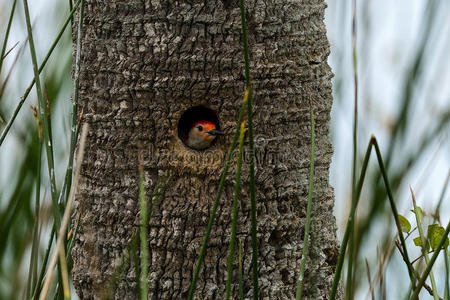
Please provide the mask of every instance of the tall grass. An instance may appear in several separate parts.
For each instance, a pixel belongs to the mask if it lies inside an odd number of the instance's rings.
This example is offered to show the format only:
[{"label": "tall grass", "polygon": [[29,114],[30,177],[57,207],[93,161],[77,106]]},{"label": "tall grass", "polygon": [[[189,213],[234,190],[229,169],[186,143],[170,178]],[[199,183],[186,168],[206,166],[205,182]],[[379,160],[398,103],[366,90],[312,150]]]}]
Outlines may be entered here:
[{"label": "tall grass", "polygon": [[245,130],[245,120],[241,124],[239,138],[239,146],[237,166],[236,175],[235,189],[234,194],[232,216],[232,225],[230,238],[229,251],[227,263],[227,273],[226,290],[226,294],[225,298],[228,300],[231,296],[231,289],[233,269],[234,255],[235,241],[236,237],[237,221],[238,207],[238,203],[240,191],[240,180],[242,163],[243,151],[243,145]]},{"label": "tall grass", "polygon": [[[35,36],[27,0],[23,0],[24,15],[17,13],[18,8],[15,0],[10,5],[8,18],[2,29],[0,64],[0,75],[7,59],[16,55],[15,59],[21,59],[14,46],[9,47],[14,21],[24,17],[34,77],[18,100],[12,104],[2,97],[13,87],[0,76],[0,85],[7,92],[1,91],[0,114],[7,124],[0,123],[0,155],[13,157],[13,151],[3,152],[4,147],[12,147],[4,141],[13,140],[20,144],[22,159],[12,167],[9,182],[0,184],[0,299],[70,298],[74,292],[70,290],[70,271],[72,266],[70,252],[77,229],[76,224],[70,224],[69,219],[77,177],[74,173],[74,154],[82,112],[77,112],[84,0],[66,2],[65,19],[51,45],[42,45]],[[356,31],[359,27],[356,1],[353,1],[352,11],[352,52],[354,94],[352,143],[353,153],[350,179],[351,193],[350,210],[340,251],[330,298],[336,299],[340,285],[344,287],[347,299],[354,299],[364,286],[360,282],[367,273],[369,285],[367,289],[372,298],[384,295],[386,280],[382,277],[389,270],[392,257],[401,257],[404,265],[398,276],[410,285],[403,297],[417,300],[423,287],[435,300],[442,296],[449,300],[449,252],[447,243],[450,227],[439,215],[447,193],[448,179],[443,187],[432,224],[440,227],[437,237],[424,232],[420,210],[413,193],[413,208],[417,231],[407,229],[397,207],[401,187],[410,180],[408,176],[418,164],[431,145],[449,129],[450,108],[446,107],[435,119],[434,123],[418,141],[418,147],[405,155],[401,145],[410,138],[409,133],[417,122],[412,116],[424,71],[428,68],[427,59],[433,52],[433,34],[440,29],[435,19],[440,9],[446,8],[437,1],[430,1],[426,6],[422,34],[409,68],[405,71],[400,89],[399,108],[386,143],[379,143],[372,135],[364,156],[360,155],[358,114],[362,113],[360,106],[363,99],[359,95],[359,76],[365,72],[364,65],[359,63],[361,55],[356,38]],[[253,299],[259,299],[257,222],[254,174],[253,114],[249,51],[248,47],[245,1],[240,0],[245,80],[246,88],[236,127],[221,176],[205,234],[190,286],[188,298],[193,299],[198,279],[202,266],[233,153],[239,140],[239,158],[241,158],[244,141],[243,120],[247,112],[248,143],[250,158],[250,190]],[[51,72],[46,65],[51,58],[58,54],[58,45],[67,41],[67,26],[73,22],[74,14],[78,11],[76,50],[72,108],[72,117],[65,116],[69,123],[70,141],[66,151],[68,162],[54,154],[63,147],[52,131],[55,118],[63,111],[55,109],[55,99],[62,91],[62,85],[51,80]],[[103,298],[110,299],[129,262],[133,259],[137,271],[138,291],[141,298],[148,298],[147,259],[146,227],[154,209],[160,202],[169,179],[160,177],[149,202],[145,196],[142,168],[140,180],[141,227],[134,235],[108,285]],[[225,298],[231,298],[235,245],[236,225],[241,159],[238,158],[232,226],[228,259],[228,269]],[[308,220],[303,239],[303,250],[296,298],[301,300],[309,247],[308,241],[309,225]],[[313,199],[314,151],[314,114],[311,106],[311,133],[310,182],[306,218],[311,219],[311,203]],[[371,237],[371,229],[378,224],[379,218],[392,220],[393,225],[382,242]],[[29,114],[37,113],[34,118],[20,118],[19,113],[32,92],[35,86],[38,105]],[[375,268],[372,260],[362,256],[364,247],[381,243],[388,246],[381,250]],[[242,244],[239,239],[238,255],[239,297],[243,298]],[[362,197],[369,204],[365,213],[356,213]],[[415,257],[416,247],[411,240],[415,234],[420,238],[420,253]],[[441,256],[445,271],[432,268]],[[49,48],[40,63],[37,48]],[[58,177],[57,165],[65,164],[63,176]],[[376,164],[370,165],[370,157],[375,150]],[[341,282],[343,272],[347,272],[345,282]],[[426,267],[420,268],[421,257]],[[444,284],[439,285],[439,278],[444,278]],[[389,291],[387,297],[392,298],[394,293]],[[52,276],[57,265],[57,276]],[[41,169],[46,164],[46,173]],[[70,63],[66,73],[70,74]],[[426,282],[429,277],[431,288]],[[433,245],[430,251],[426,245]],[[45,87],[50,91],[46,96]]]},{"label": "tall grass", "polygon": [[250,63],[248,46],[247,29],[245,4],[245,0],[240,0],[241,23],[243,47],[245,78],[248,95],[247,107],[248,129],[249,153],[250,182],[249,183],[251,208],[251,231],[252,253],[252,263],[253,295],[253,299],[259,299],[258,267],[258,251],[257,228],[256,203],[255,194],[255,176],[254,151],[253,128],[253,124],[252,117],[253,119],[252,96],[250,70]]},{"label": "tall grass", "polygon": [[314,112],[311,100],[310,101],[310,112],[311,134],[311,142],[310,163],[309,184],[308,197],[306,217],[305,228],[303,242],[303,250],[300,265],[299,277],[297,285],[296,300],[302,299],[303,286],[304,280],[304,274],[306,266],[306,262],[309,255],[309,233],[311,224],[312,206],[314,189],[315,149],[315,129]]},{"label": "tall grass", "polygon": [[[82,0],[78,0],[76,4],[69,14],[66,20],[60,29],[58,34],[51,45],[38,69],[39,74],[42,72],[53,53],[55,49],[58,45],[72,17]],[[35,79],[34,77],[23,94],[20,98],[20,100],[17,104],[15,109],[12,115],[9,119],[0,137],[0,147],[7,136],[11,127],[15,121],[18,114],[27,98],[33,87],[35,83]],[[9,36],[5,35],[5,40]],[[58,91],[62,87],[57,88]],[[14,11],[10,12],[14,14]]]},{"label": "tall grass", "polygon": [[[383,154],[375,139],[370,142],[375,148],[378,164],[374,166],[379,172],[368,171],[366,163],[371,153],[367,152],[365,156],[361,156],[362,166],[360,171],[356,173],[358,161],[353,155],[352,169],[354,174],[360,173],[360,178],[355,192],[355,179],[352,185],[352,203],[342,244],[331,295],[331,299],[337,298],[337,292],[341,277],[344,260],[347,259],[347,279],[344,286],[347,299],[353,299],[356,293],[361,293],[365,287],[361,284],[364,274],[362,266],[367,259],[360,254],[369,247],[376,249],[375,245],[381,244],[386,249],[379,258],[379,263],[382,267],[378,277],[371,279],[367,293],[383,295],[384,285],[383,274],[390,269],[391,258],[399,256],[403,259],[404,267],[400,272],[396,270],[398,281],[410,282],[409,296],[424,285],[431,296],[438,299],[438,293],[444,293],[435,286],[431,275],[431,288],[424,281],[418,282],[426,273],[413,268],[412,263],[415,257],[410,257],[409,253],[416,253],[414,245],[408,246],[406,239],[412,232],[407,232],[407,237],[403,237],[395,194],[398,195],[403,185],[409,182],[412,170],[420,164],[420,159],[427,151],[434,141],[439,140],[448,127],[450,110],[448,106],[435,119],[429,131],[423,136],[416,136],[418,147],[404,156],[402,147],[418,123],[410,116],[418,102],[417,96],[424,73],[427,68],[428,54],[436,50],[430,44],[434,33],[439,31],[437,14],[440,5],[443,10],[445,5],[436,1],[429,1],[425,7],[422,35],[420,35],[417,49],[410,49],[414,53],[411,64],[406,70],[399,99],[399,109],[397,116],[392,125],[393,129],[387,143],[382,144],[387,150]],[[352,13],[352,22],[351,31],[352,41],[350,49],[352,53],[354,94],[353,138],[352,142],[354,156],[359,147],[357,138],[361,133],[357,125],[358,116],[361,112],[358,108],[358,77],[362,74],[365,78],[370,71],[364,68],[364,64],[357,64],[356,58],[366,54],[358,52],[358,49],[370,49],[367,45],[359,47],[356,41],[356,27],[364,29],[363,25],[358,26],[357,17],[361,12],[356,9],[355,0],[352,7],[347,6]],[[372,227],[377,226],[381,228],[380,218],[393,220],[394,227],[382,229],[387,230],[381,240],[374,237]],[[356,216],[356,208],[359,203],[360,196],[365,198],[365,208],[357,220]],[[367,172],[367,177],[364,184],[366,192],[362,194],[359,186]],[[398,291],[394,288],[390,292],[391,298]],[[392,237],[392,232],[395,227],[397,234],[397,238]],[[447,235],[443,234],[438,237],[445,241]],[[431,259],[426,266],[431,270]],[[387,203],[389,201],[390,211],[386,211]],[[443,276],[449,272],[447,266],[444,272]],[[450,169],[448,163],[444,168]],[[368,119],[368,115],[364,115],[364,119]],[[393,245],[398,245],[397,250]],[[448,259],[443,255],[443,260]]]},{"label": "tall grass", "polygon": [[243,118],[245,108],[247,104],[248,99],[251,89],[247,88],[242,104],[239,115],[237,123],[235,132],[233,136],[232,141],[229,147],[225,162],[224,168],[221,175],[217,193],[213,205],[207,227],[198,260],[197,260],[192,281],[190,287],[188,297],[189,300],[193,299],[195,291],[199,273],[203,263],[206,252],[207,244],[208,244],[210,235],[214,222],[219,201],[222,194],[228,169],[230,165],[232,154],[237,142]]},{"label": "tall grass", "polygon": [[[2,54],[0,58],[0,65],[4,66],[5,60],[15,55],[15,60],[21,60],[21,51],[15,52],[13,47],[5,53],[10,39],[16,39],[10,32],[17,32],[21,28],[14,28],[14,15],[16,23],[20,21],[26,24],[27,42],[21,48],[28,43],[34,77],[19,100],[12,104],[10,98],[5,99],[5,95],[11,96],[15,87],[5,84],[11,73],[21,71],[12,69],[22,67],[14,63],[4,82],[0,82],[0,86],[5,89],[1,95],[0,110],[7,124],[0,124],[1,133],[0,140],[0,155],[6,155],[17,159],[8,183],[2,181],[0,197],[0,233],[3,233],[0,245],[0,299],[47,299],[46,294],[59,299],[71,297],[69,275],[71,267],[70,250],[73,240],[66,241],[74,235],[68,235],[69,228],[74,229],[70,224],[71,204],[69,194],[74,195],[70,184],[60,185],[62,181],[57,180],[58,170],[67,158],[59,157],[61,152],[69,152],[70,160],[74,158],[74,147],[69,150],[61,150],[62,140],[58,137],[55,145],[51,123],[63,121],[61,106],[54,100],[66,97],[63,82],[53,73],[62,71],[58,69],[51,70],[45,65],[56,55],[59,60],[72,54],[61,55],[61,50],[70,38],[66,29],[71,18],[83,0],[78,0],[71,11],[66,10],[66,18],[51,45],[43,45],[40,39],[35,37],[28,2],[24,0],[22,5],[16,5],[16,0],[12,4],[5,35],[2,42]],[[32,91],[34,85],[36,89],[36,97],[30,100],[38,99],[38,104],[22,114],[28,117],[17,118],[25,102]],[[20,160],[15,155],[13,140],[18,141],[27,154]],[[45,48],[50,47],[40,64],[37,48]],[[70,63],[66,64],[60,62],[57,68],[67,67],[65,78],[70,81]],[[5,108],[13,104],[15,108],[9,117]],[[58,265],[56,284],[52,275],[55,264]],[[41,162],[47,166],[47,172],[41,172]],[[2,166],[2,172],[11,169],[7,166]],[[40,155],[44,146],[46,156]],[[33,114],[36,122],[30,122]],[[52,202],[46,201],[49,194]],[[23,13],[18,13],[17,9],[23,9]],[[82,24],[81,17],[77,23]],[[47,211],[52,211],[51,217]]]},{"label": "tall grass", "polygon": [[[60,227],[55,247],[55,251],[52,256],[47,272],[47,276],[42,289],[39,299],[41,300],[45,300],[49,291],[52,280],[52,276],[55,265],[56,266],[58,258],[60,259],[60,263],[63,273],[61,286],[64,288],[64,298],[70,298],[67,264],[65,260],[65,249],[64,242],[67,237],[65,233],[69,225],[70,217],[72,212],[71,211],[80,174],[80,168],[77,169],[75,173],[74,183],[72,186],[62,220],[62,223]],[[84,155],[84,149],[89,126],[85,123],[82,133],[77,161],[77,166],[80,166]]]}]

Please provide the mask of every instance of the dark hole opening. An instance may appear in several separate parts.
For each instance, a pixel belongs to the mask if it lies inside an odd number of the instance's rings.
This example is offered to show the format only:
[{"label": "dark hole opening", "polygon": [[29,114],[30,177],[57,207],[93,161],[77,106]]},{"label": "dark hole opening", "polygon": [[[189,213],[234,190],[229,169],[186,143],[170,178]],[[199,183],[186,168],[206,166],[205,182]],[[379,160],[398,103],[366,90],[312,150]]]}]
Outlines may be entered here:
[{"label": "dark hole opening", "polygon": [[[188,109],[182,114],[178,122],[177,130],[179,139],[188,147],[190,147],[186,144],[190,129],[191,129],[195,122],[202,120],[211,122],[215,125],[217,130],[221,130],[219,120],[215,112],[209,108],[205,106],[199,105],[201,106],[195,106]],[[217,139],[216,137],[211,143],[210,147],[216,143]]]}]

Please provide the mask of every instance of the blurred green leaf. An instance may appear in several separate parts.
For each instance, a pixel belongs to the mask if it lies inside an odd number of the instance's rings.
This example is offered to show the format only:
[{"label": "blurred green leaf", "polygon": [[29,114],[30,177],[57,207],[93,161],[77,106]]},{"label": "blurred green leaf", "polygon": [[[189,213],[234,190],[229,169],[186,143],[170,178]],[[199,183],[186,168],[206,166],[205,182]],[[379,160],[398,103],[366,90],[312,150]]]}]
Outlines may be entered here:
[{"label": "blurred green leaf", "polygon": [[[415,238],[414,237],[413,241],[416,246],[421,247],[422,247],[422,241],[420,236]],[[427,242],[426,245],[426,251],[429,251],[429,242]]]},{"label": "blurred green leaf", "polygon": [[413,241],[415,245],[416,246],[420,246],[421,248],[422,244],[422,241],[420,237],[417,237],[413,239]]},{"label": "blurred green leaf", "polygon": [[[430,242],[431,247],[434,251],[437,248],[445,232],[445,229],[437,224],[433,224],[428,226],[428,234]],[[449,239],[447,238],[445,243],[444,244],[444,248],[447,248],[449,244]]]},{"label": "blurred green leaf", "polygon": [[404,216],[400,215],[398,215],[398,217],[400,224],[402,232],[408,233],[411,229],[411,225],[409,221]]}]

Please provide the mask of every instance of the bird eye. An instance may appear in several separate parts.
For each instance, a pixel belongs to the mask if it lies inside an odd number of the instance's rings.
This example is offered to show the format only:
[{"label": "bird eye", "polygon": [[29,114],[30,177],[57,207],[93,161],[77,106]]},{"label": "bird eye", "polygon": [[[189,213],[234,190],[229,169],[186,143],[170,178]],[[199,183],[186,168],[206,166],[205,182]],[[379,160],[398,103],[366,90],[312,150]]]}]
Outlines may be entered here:
[{"label": "bird eye", "polygon": [[199,131],[203,131],[203,127],[200,125],[197,127]]}]

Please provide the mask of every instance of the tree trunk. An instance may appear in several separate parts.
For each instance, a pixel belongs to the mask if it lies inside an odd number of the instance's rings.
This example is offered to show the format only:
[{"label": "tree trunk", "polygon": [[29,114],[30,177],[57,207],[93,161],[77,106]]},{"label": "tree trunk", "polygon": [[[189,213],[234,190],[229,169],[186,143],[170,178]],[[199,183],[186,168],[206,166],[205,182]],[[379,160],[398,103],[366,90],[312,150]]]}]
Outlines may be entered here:
[{"label": "tree trunk", "polygon": [[[151,299],[186,298],[222,170],[244,93],[244,69],[240,14],[237,0],[179,1],[155,0],[108,1],[88,0],[85,9],[82,62],[80,82],[80,109],[84,110],[83,119],[90,127],[73,221],[79,221],[75,247],[72,252],[74,260],[73,279],[78,294],[82,299],[99,298],[104,292],[139,224],[138,179],[138,153],[142,151],[147,195],[150,199],[160,177],[170,177],[164,197],[151,218],[148,239],[150,253],[148,282]],[[256,167],[256,189],[259,253],[259,286],[261,299],[294,299],[302,251],[308,187],[310,147],[309,101],[312,100],[316,121],[316,152],[315,185],[310,253],[307,265],[305,295],[310,299],[327,299],[331,285],[337,251],[335,219],[333,215],[333,194],[328,178],[332,149],[328,136],[331,104],[331,71],[327,63],[329,48],[323,21],[325,5],[323,0],[251,0],[246,2],[254,105],[254,120]],[[227,249],[229,242],[235,167],[232,163],[218,210],[196,292],[197,299],[223,299],[225,290]],[[222,130],[227,134],[206,151],[195,151],[185,146],[179,136],[178,120],[186,110],[199,104],[217,114]],[[243,241],[244,283],[244,298],[251,298],[252,286],[248,154],[243,167],[237,238]],[[133,263],[124,270],[114,295],[115,299],[133,299],[137,298],[135,269]],[[232,296],[236,300],[238,291],[237,274],[235,270]],[[234,267],[237,271],[237,252]]]}]

